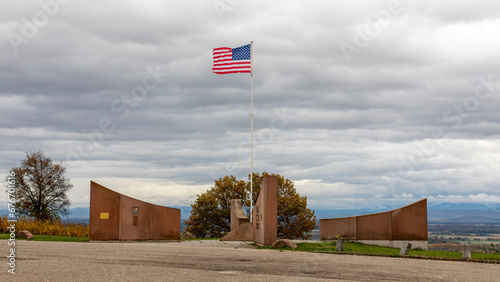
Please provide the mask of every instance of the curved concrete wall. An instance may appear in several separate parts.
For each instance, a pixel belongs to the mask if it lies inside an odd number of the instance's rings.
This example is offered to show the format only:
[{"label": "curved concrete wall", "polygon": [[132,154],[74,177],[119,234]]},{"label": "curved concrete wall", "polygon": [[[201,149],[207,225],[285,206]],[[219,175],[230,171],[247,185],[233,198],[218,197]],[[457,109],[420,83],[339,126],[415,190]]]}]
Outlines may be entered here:
[{"label": "curved concrete wall", "polygon": [[145,202],[123,195],[91,181],[90,186],[90,213],[89,240],[180,240],[180,209],[176,209],[152,204]]},{"label": "curved concrete wall", "polygon": [[380,213],[344,218],[320,219],[320,240],[333,240],[337,239],[337,234],[351,240],[364,240],[369,241],[373,240],[394,241],[427,241],[428,237],[427,232],[427,200],[424,199],[404,207],[390,211]]}]

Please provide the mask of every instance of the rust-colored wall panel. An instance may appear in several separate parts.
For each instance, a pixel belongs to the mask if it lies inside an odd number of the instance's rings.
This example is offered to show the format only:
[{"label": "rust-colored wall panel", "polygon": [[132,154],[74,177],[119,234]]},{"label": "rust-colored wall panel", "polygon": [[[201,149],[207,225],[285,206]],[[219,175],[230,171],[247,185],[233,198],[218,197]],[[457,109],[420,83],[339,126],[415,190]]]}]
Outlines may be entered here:
[{"label": "rust-colored wall panel", "polygon": [[150,209],[151,216],[150,217],[150,228],[149,235],[151,240],[180,240],[180,231],[181,211],[178,209],[152,205]]},{"label": "rust-colored wall panel", "polygon": [[[352,239],[357,240],[396,240],[427,241],[428,237],[427,232],[427,200],[424,199],[407,206],[397,209],[391,211],[348,218],[320,219],[320,240],[335,240],[337,235],[348,236]],[[353,229],[352,223],[354,221],[357,228]],[[355,233],[355,238],[350,237]]]},{"label": "rust-colored wall panel", "polygon": [[[120,204],[120,194],[91,181],[90,198],[90,207],[89,222],[91,223],[89,227],[89,240],[119,240],[119,222],[120,212],[119,208]],[[103,214],[102,218],[106,218],[106,213],[108,219],[101,219],[101,214]]]},{"label": "rust-colored wall panel", "polygon": [[320,238],[323,240],[333,240],[337,239],[337,234],[347,239],[356,240],[357,233],[356,230],[356,217],[346,217],[348,218],[328,219],[320,219]]},{"label": "rust-colored wall panel", "polygon": [[375,214],[359,216],[357,218],[357,240],[391,240],[392,236],[392,219],[391,212],[384,212]]},{"label": "rust-colored wall panel", "polygon": [[393,211],[392,212],[392,220],[393,224],[392,228],[393,240],[419,240],[428,241],[427,207],[427,199],[422,200],[417,202]]},{"label": "rust-colored wall panel", "polygon": [[180,210],[156,205],[141,201],[118,193],[96,183],[91,181],[90,220],[90,240],[180,240]]},{"label": "rust-colored wall panel", "polygon": [[[149,235],[150,217],[150,208],[151,204],[123,195],[121,195],[120,216],[120,240],[143,240],[150,239]],[[133,215],[133,208],[138,208],[137,214]],[[137,217],[137,225],[134,225],[134,217]]]},{"label": "rust-colored wall panel", "polygon": [[265,176],[262,182],[261,190],[254,208],[252,212],[253,220],[253,227],[254,241],[260,245],[272,245],[277,239],[277,176]]}]

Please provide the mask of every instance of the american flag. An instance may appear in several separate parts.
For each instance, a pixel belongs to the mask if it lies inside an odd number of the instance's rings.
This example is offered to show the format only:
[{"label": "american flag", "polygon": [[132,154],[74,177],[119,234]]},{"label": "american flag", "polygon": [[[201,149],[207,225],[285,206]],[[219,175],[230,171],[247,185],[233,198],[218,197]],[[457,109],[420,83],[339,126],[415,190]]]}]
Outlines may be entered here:
[{"label": "american flag", "polygon": [[240,73],[251,73],[251,45],[249,44],[240,47],[234,48],[222,47],[213,49],[213,72],[217,74]]}]

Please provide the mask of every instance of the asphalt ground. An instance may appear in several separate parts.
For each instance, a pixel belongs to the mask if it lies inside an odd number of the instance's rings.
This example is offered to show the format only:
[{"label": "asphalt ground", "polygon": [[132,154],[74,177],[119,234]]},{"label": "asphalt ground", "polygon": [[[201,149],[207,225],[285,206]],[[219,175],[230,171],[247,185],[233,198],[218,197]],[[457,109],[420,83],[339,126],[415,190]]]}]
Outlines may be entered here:
[{"label": "asphalt ground", "polygon": [[[500,281],[500,264],[427,260],[383,257],[326,254],[270,250],[260,250],[251,248],[247,244],[239,242],[224,243],[216,241],[172,243],[158,242],[97,242],[83,243],[61,242],[16,241],[16,274],[7,273],[9,266],[4,264],[0,277],[0,281],[317,281],[329,279],[340,281]],[[3,253],[8,255],[7,240],[0,240],[5,246]]]}]

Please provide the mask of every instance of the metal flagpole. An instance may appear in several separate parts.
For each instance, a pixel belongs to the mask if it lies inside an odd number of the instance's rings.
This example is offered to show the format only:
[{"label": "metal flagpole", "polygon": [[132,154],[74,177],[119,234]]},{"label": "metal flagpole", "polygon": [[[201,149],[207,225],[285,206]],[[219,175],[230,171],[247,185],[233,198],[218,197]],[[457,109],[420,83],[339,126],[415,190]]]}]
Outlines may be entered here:
[{"label": "metal flagpole", "polygon": [[250,49],[251,55],[250,53],[251,61],[251,176],[250,174],[251,181],[250,202],[250,222],[253,222],[252,215],[253,217],[253,41],[251,41],[251,51]]}]

